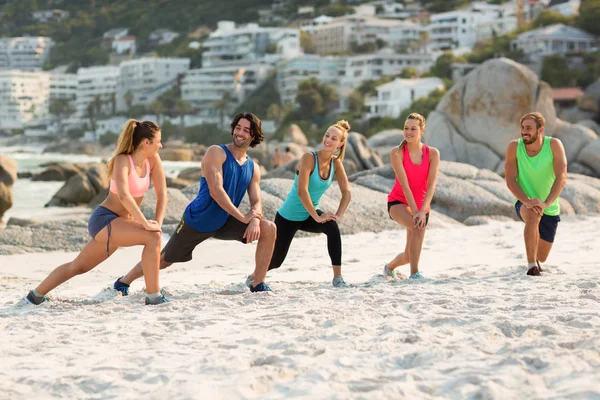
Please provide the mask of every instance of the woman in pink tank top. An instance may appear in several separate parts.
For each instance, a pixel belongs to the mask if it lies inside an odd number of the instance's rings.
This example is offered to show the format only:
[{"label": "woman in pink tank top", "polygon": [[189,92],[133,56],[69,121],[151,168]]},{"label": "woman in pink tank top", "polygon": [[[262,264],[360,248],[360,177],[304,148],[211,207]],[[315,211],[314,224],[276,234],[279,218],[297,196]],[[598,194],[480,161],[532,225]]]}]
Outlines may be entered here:
[{"label": "woman in pink tank top", "polygon": [[407,118],[404,128],[404,139],[400,145],[392,149],[390,155],[390,161],[396,176],[395,183],[388,197],[388,211],[391,219],[404,226],[407,232],[407,239],[404,251],[396,256],[391,262],[385,264],[383,274],[389,280],[397,279],[396,267],[410,263],[410,279],[417,279],[423,278],[419,271],[418,266],[425,232],[429,217],[430,206],[436,185],[440,158],[440,154],[438,150],[420,142],[425,129],[425,119],[420,114],[412,113]]},{"label": "woman in pink tank top", "polygon": [[[119,138],[115,154],[108,164],[108,175],[110,179],[110,188],[107,198],[94,210],[88,222],[88,229],[91,239],[77,257],[72,261],[58,267],[35,289],[30,291],[26,298],[28,302],[37,305],[47,300],[46,293],[73,277],[89,271],[106,259],[118,248],[139,245],[143,245],[142,264],[148,297],[144,300],[146,304],[159,304],[168,301],[161,292],[159,285],[159,263],[161,244],[161,227],[167,205],[165,174],[157,151],[162,148],[160,127],[152,121],[128,120]],[[152,177],[157,198],[155,213],[155,220],[147,220],[140,208],[143,197],[150,184],[150,177]]]}]

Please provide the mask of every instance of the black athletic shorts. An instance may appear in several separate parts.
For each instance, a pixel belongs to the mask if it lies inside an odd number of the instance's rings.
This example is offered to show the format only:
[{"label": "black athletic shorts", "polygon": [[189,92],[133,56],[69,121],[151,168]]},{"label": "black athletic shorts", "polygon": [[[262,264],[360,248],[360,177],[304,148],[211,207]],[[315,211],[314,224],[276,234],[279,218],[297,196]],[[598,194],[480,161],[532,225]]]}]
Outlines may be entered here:
[{"label": "black athletic shorts", "polygon": [[[392,218],[390,212],[391,207],[395,205],[401,204],[406,205],[404,202],[396,200],[397,201],[388,202],[387,204],[388,214],[390,217],[391,220]],[[426,227],[428,224],[429,218],[429,214],[431,213],[427,213],[426,216]]]},{"label": "black athletic shorts", "polygon": [[[539,230],[540,238],[546,242],[553,243],[556,233],[558,225],[560,221],[560,216],[550,216],[544,214],[541,218],[539,225]],[[521,201],[517,201],[515,204],[516,215],[523,221],[520,211],[523,204]]]},{"label": "black athletic shorts", "polygon": [[246,244],[246,240],[243,236],[248,226],[235,218],[230,216],[222,227],[215,231],[211,232],[200,232],[188,225],[183,216],[176,230],[164,248],[161,253],[164,253],[164,260],[169,263],[186,262],[192,260],[192,253],[196,246],[209,238],[213,238],[221,240],[235,240]]}]

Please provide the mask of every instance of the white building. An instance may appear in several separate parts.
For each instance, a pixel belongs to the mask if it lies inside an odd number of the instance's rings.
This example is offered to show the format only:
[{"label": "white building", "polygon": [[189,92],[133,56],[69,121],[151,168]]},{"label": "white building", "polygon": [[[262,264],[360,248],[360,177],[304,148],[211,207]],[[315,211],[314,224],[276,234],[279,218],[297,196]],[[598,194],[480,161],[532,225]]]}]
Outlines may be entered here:
[{"label": "white building", "polygon": [[111,46],[113,52],[118,55],[136,55],[136,40],[135,36],[125,36],[118,39],[113,40]]},{"label": "white building", "polygon": [[314,31],[314,27],[327,24],[331,22],[334,18],[329,16],[323,15],[320,16],[312,19],[302,21],[300,24],[300,30],[304,31],[312,35]]},{"label": "white building", "polygon": [[512,49],[520,49],[533,60],[539,59],[551,54],[564,54],[568,52],[585,52],[596,46],[597,42],[594,36],[580,29],[560,24],[556,24],[529,31],[518,35],[516,39],[511,42]]},{"label": "white building", "polygon": [[36,22],[45,23],[51,21],[61,21],[68,18],[70,15],[68,11],[58,9],[49,10],[32,11],[32,17]]},{"label": "white building", "polygon": [[238,105],[268,77],[269,72],[273,70],[274,66],[268,63],[257,64],[259,63],[242,66],[219,66],[196,69],[189,70],[185,77],[182,79],[181,90],[182,99],[200,109],[207,110],[214,109],[214,103],[219,100],[223,99],[227,92],[231,98],[231,102],[230,109]]},{"label": "white building", "polygon": [[552,0],[547,7],[553,11],[560,13],[564,15],[571,16],[579,15],[579,11],[581,0]]},{"label": "white building", "polygon": [[204,51],[203,56],[203,66],[208,67],[236,64],[244,64],[267,61],[275,62],[281,59],[292,58],[302,54],[300,43],[300,29],[286,28],[277,28],[261,27],[253,22],[239,27],[232,21],[219,21],[217,30],[210,34],[208,39],[203,42]]},{"label": "white building", "polygon": [[78,82],[78,78],[77,74],[61,73],[53,73],[55,72],[49,74],[49,97],[50,101],[57,99],[62,99],[67,101],[74,106],[77,95]]},{"label": "white building", "polygon": [[88,105],[92,103],[96,103],[96,99],[98,99],[97,105],[101,113],[109,114],[116,108],[117,94],[117,90],[119,79],[119,67],[111,66],[98,66],[100,67],[79,68],[77,72],[77,94],[76,105],[77,115],[82,118],[86,117]]},{"label": "white building", "polygon": [[0,72],[0,129],[22,129],[26,123],[34,119],[46,117],[48,115],[49,95],[49,73],[45,72],[36,72],[12,70],[4,70]]},{"label": "white building", "polygon": [[411,43],[420,39],[420,34],[425,28],[408,21],[401,21],[390,19],[385,19],[362,15],[350,15],[333,19],[328,23],[314,26],[312,29],[312,39],[317,53],[323,54],[344,52],[351,49],[353,45],[363,45],[367,43],[376,43],[379,39],[391,46],[409,46]]},{"label": "white building", "polygon": [[103,39],[104,41],[112,43],[112,41],[120,39],[128,35],[130,29],[126,28],[114,28],[107,31],[103,34]]},{"label": "white building", "polygon": [[417,99],[422,97],[426,97],[435,90],[443,90],[445,87],[443,80],[436,77],[413,79],[396,79],[393,81],[376,87],[377,94],[376,97],[368,98],[365,103],[369,108],[368,118],[377,117],[389,117],[396,118]]},{"label": "white building", "polygon": [[150,33],[149,38],[148,36],[149,41],[155,43],[159,45],[165,45],[171,43],[175,39],[180,36],[179,33],[173,31],[168,29],[156,29]]},{"label": "white building", "polygon": [[[119,67],[119,76],[117,92],[117,110],[122,111],[128,110],[131,105],[143,105],[148,106],[159,96],[176,85],[178,79],[189,70],[190,58],[139,58],[141,59],[130,60],[122,62]],[[128,92],[131,96],[131,104],[127,104],[126,97],[129,97]]]},{"label": "white building", "polygon": [[50,52],[55,44],[53,40],[47,37],[14,37],[10,38],[0,38],[0,69],[11,69],[28,71],[32,71],[41,69],[50,56]]},{"label": "white building", "polygon": [[370,6],[374,8],[374,15],[381,18],[399,19],[403,20],[408,18],[411,16],[411,12],[407,10],[404,4],[391,0],[377,0],[365,3],[360,6]]},{"label": "white building", "polygon": [[363,82],[369,80],[376,80],[384,76],[394,76],[400,74],[405,67],[414,68],[419,72],[424,72],[430,69],[435,61],[434,56],[429,54],[398,54],[385,49],[377,53],[343,57],[310,55],[283,62],[278,65],[277,80],[278,89],[283,103],[294,102],[297,94],[299,82],[314,77],[323,82],[336,87],[341,100],[341,108],[345,109],[345,98],[357,87]]},{"label": "white building", "polygon": [[304,55],[304,56],[289,60],[283,61],[278,64],[277,71],[276,82],[281,101],[283,103],[294,103],[298,90],[299,83],[304,80],[315,78],[320,81],[338,87],[340,80],[340,71],[343,71],[345,61],[342,57],[311,55]]}]

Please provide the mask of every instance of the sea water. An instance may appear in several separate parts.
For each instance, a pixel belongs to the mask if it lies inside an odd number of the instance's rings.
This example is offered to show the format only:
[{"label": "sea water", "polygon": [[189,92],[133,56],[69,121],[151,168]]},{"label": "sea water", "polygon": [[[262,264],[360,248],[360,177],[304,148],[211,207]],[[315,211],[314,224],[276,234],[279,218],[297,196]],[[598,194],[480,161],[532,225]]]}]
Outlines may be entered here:
[{"label": "sea water", "polygon": [[[13,206],[5,214],[3,218],[5,222],[11,217],[44,220],[67,217],[72,217],[76,215],[88,215],[92,211],[85,206],[73,207],[43,207],[65,183],[55,181],[45,182],[39,181],[33,182],[29,179],[18,179],[13,186]],[[19,147],[0,147],[0,154],[11,156],[18,164],[18,173],[27,172],[38,173],[44,170],[42,165],[53,162],[85,163],[102,161],[102,157],[79,154],[42,153],[43,148],[39,147],[17,146]],[[184,169],[192,167],[200,167],[201,162],[185,162],[163,161],[163,166],[168,177],[175,177]]]}]

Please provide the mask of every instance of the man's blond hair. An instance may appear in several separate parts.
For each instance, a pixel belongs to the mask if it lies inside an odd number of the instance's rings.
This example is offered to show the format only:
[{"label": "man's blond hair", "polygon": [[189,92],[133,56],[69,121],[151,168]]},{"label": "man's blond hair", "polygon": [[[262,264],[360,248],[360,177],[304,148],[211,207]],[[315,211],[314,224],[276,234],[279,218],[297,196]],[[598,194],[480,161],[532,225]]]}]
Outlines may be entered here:
[{"label": "man's blond hair", "polygon": [[526,114],[520,119],[520,123],[522,126],[523,121],[527,119],[531,119],[535,121],[536,125],[536,128],[539,129],[543,127],[545,127],[546,122],[545,119],[541,113],[537,112],[530,112]]}]

